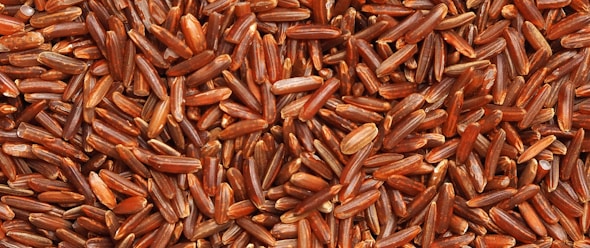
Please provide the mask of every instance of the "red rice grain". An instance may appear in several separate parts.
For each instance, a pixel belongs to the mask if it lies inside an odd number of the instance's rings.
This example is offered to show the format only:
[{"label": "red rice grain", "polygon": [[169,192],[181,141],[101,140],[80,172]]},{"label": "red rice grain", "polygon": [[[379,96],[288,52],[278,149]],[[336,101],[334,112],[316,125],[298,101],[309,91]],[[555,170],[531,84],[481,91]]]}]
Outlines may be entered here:
[{"label": "red rice grain", "polygon": [[584,130],[590,127],[589,81],[590,43],[590,5],[587,0],[350,1],[304,0],[126,1],[4,0],[0,9],[0,246],[13,247],[348,247],[585,247],[590,226],[589,143]]}]

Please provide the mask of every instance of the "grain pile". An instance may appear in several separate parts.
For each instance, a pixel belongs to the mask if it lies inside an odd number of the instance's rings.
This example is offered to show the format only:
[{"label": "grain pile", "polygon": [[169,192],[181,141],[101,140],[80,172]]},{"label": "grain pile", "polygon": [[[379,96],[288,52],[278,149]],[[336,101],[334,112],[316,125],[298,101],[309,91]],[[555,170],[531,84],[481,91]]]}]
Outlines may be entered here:
[{"label": "grain pile", "polygon": [[337,0],[201,0],[0,0],[0,247],[398,247],[589,247],[586,235],[590,228],[590,140],[584,134],[590,123],[590,3],[586,0]]}]

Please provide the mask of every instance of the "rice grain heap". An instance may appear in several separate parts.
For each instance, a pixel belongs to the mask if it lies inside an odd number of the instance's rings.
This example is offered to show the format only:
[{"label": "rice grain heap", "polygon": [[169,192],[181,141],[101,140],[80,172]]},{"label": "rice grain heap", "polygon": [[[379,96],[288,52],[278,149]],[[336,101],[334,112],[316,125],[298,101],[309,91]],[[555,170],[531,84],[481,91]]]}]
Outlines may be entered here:
[{"label": "rice grain heap", "polygon": [[590,126],[590,3],[586,0],[254,0],[248,1],[226,0],[0,0],[0,247],[343,247],[589,247],[590,213],[590,140],[584,133]]}]

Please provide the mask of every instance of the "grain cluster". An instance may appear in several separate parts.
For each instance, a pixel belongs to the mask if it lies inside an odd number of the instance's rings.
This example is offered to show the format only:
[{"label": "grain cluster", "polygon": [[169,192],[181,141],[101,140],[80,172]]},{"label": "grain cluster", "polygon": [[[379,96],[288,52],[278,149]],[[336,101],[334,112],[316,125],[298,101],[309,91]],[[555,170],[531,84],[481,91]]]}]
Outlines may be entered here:
[{"label": "grain cluster", "polygon": [[0,247],[119,247],[189,248],[204,247],[478,247],[590,247],[590,155],[590,140],[584,133],[590,126],[590,4],[588,0],[90,0],[0,0]]}]

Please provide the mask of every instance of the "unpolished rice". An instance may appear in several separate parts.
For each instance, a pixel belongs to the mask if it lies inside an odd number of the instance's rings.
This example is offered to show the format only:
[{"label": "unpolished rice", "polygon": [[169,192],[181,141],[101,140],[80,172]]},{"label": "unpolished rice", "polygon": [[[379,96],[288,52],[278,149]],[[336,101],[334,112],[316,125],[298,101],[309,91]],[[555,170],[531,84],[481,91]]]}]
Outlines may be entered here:
[{"label": "unpolished rice", "polygon": [[584,129],[590,128],[588,97],[590,4],[582,0],[448,1],[268,1],[89,1],[37,0],[28,2],[8,1],[0,5],[0,156],[0,246],[127,247],[245,247],[255,245],[270,247],[371,247],[546,246],[585,245],[590,215],[587,155],[590,145]]}]

